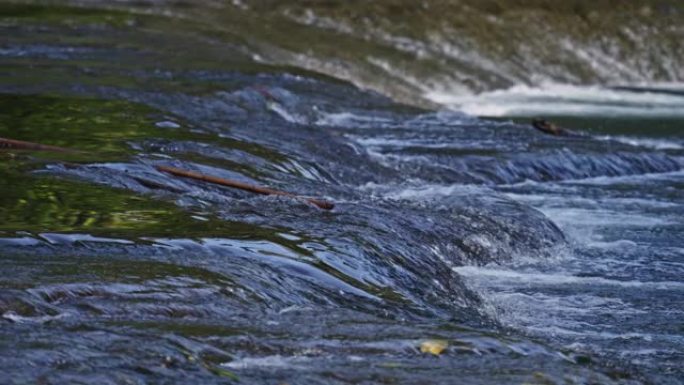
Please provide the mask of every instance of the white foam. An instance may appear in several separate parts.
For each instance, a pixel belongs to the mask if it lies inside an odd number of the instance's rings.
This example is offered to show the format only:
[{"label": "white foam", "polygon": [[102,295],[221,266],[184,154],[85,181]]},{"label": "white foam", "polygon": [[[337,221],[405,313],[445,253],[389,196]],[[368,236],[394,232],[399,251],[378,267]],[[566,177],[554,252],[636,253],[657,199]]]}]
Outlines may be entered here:
[{"label": "white foam", "polygon": [[[403,148],[417,146],[424,148],[440,149],[441,148],[459,148],[455,142],[454,144],[448,143],[436,143],[428,139],[419,139],[395,138],[373,137],[366,138],[354,137],[355,141],[363,146],[370,147],[386,147]],[[462,148],[468,148],[465,146],[459,146]]]},{"label": "white foam", "polygon": [[650,216],[632,213],[628,213],[606,210],[571,208],[542,208],[538,209],[555,222],[560,222],[566,225],[571,225],[575,227],[643,227],[659,226],[677,224],[677,222],[658,216]]},{"label": "white foam", "polygon": [[578,179],[567,179],[558,183],[565,184],[597,185],[606,185],[630,183],[645,183],[649,181],[666,180],[670,180],[668,181],[679,179],[684,177],[684,170],[680,170],[676,171],[659,173],[651,173],[634,175],[616,176],[605,176],[593,177]]},{"label": "white foam", "polygon": [[684,96],[654,92],[637,92],[594,86],[580,86],[551,83],[547,83],[536,87],[519,85],[503,90],[499,90],[473,95],[454,94],[434,91],[425,94],[426,98],[444,106],[478,116],[501,117],[521,117],[538,115],[587,116],[684,117]]},{"label": "white foam", "polygon": [[17,323],[33,323],[40,324],[45,323],[63,318],[69,315],[66,313],[61,313],[54,316],[39,316],[35,317],[27,316],[22,316],[13,311],[7,311],[1,315],[1,318]]},{"label": "white foam", "polygon": [[252,358],[248,357],[229,362],[223,363],[219,366],[234,369],[272,368],[276,368],[303,369],[302,364],[312,360],[309,358],[301,356],[286,357],[279,355],[271,355],[273,356],[257,357]]},{"label": "white foam", "polygon": [[87,243],[111,243],[129,245],[135,244],[134,242],[129,240],[123,239],[100,237],[93,236],[89,234],[80,234],[76,233],[72,234],[62,233],[42,233],[38,235],[51,244],[69,244],[78,242]]},{"label": "white foam", "polygon": [[485,191],[485,187],[480,187],[469,185],[425,185],[425,186],[405,188],[394,192],[388,193],[386,197],[391,199],[404,200],[422,200],[439,197],[469,194],[481,194]]},{"label": "white foam", "polygon": [[629,183],[644,183],[648,181],[665,180],[669,181],[682,178],[684,177],[684,170],[667,172],[638,174],[616,176],[602,176],[571,179],[566,179],[559,181],[550,182],[537,181],[528,179],[521,182],[517,182],[509,184],[502,184],[501,187],[541,187],[548,190],[561,192],[565,191],[569,191],[573,189],[572,184],[587,185],[607,185]]},{"label": "white foam", "polygon": [[174,129],[179,128],[182,126],[181,125],[175,122],[169,120],[165,120],[163,121],[159,121],[155,123],[155,126],[161,128],[169,128]]},{"label": "white foam", "polygon": [[658,150],[679,150],[684,149],[684,146],[681,141],[658,139],[636,137],[620,136],[598,136],[597,139],[608,141],[615,141],[637,147],[643,147]]},{"label": "white foam", "polygon": [[658,282],[626,281],[596,277],[575,276],[555,273],[531,272],[523,272],[496,268],[469,266],[453,267],[454,271],[465,277],[494,279],[500,282],[513,284],[517,286],[524,284],[539,286],[584,285],[591,285],[608,286],[624,288],[637,288],[653,290],[684,290],[684,282],[666,281]]},{"label": "white foam", "polygon": [[287,159],[289,160],[280,163],[272,162],[272,166],[279,171],[287,173],[297,174],[305,178],[310,180],[321,181],[325,182],[327,180],[313,167],[308,167],[293,159]]},{"label": "white foam", "polygon": [[654,199],[632,198],[624,198],[612,197],[608,199],[595,199],[576,196],[566,196],[546,194],[531,194],[505,193],[504,195],[512,199],[530,204],[536,207],[547,207],[552,208],[572,206],[578,208],[586,207],[593,208],[618,207],[621,213],[630,207],[647,208],[659,208],[663,209],[680,207],[678,203],[667,202]]},{"label": "white foam", "polygon": [[590,331],[586,329],[578,330],[574,330],[567,328],[556,326],[531,326],[526,329],[543,335],[561,335],[573,337],[591,337],[596,339],[613,340],[615,339],[626,340],[638,339],[649,342],[653,341],[653,335],[642,333],[612,333],[603,331],[599,332]]},{"label": "white foam", "polygon": [[567,296],[547,295],[536,293],[531,295],[517,292],[502,292],[494,295],[497,301],[503,303],[508,303],[515,306],[519,309],[526,307],[530,307],[533,311],[526,315],[532,322],[540,316],[536,309],[544,309],[555,314],[574,315],[607,314],[623,313],[636,314],[647,314],[648,311],[636,309],[630,307],[618,298],[609,298],[583,294]]},{"label": "white foam", "polygon": [[283,106],[281,104],[269,101],[267,104],[267,108],[275,113],[279,116],[286,121],[291,123],[304,124],[308,123],[308,119],[294,112],[288,110]]},{"label": "white foam", "polygon": [[315,124],[319,125],[336,126],[344,127],[345,126],[352,126],[385,123],[392,123],[391,119],[372,116],[368,116],[360,115],[348,112],[343,112],[341,113],[321,113]]}]

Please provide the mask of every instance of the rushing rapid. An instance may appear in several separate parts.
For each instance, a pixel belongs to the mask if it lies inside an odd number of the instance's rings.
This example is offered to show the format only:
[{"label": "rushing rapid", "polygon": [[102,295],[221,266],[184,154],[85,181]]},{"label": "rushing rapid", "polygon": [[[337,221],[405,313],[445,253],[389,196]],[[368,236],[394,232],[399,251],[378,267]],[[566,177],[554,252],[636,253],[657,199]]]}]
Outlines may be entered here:
[{"label": "rushing rapid", "polygon": [[[684,375],[684,280],[684,88],[681,84],[681,7],[663,2],[623,5],[611,13],[607,1],[553,11],[543,0],[509,6],[500,1],[406,2],[268,2],[76,2],[64,5],[11,3],[0,4],[0,136],[74,150],[63,152],[0,149],[0,383],[340,383],[421,383],[516,384],[524,383],[677,384]],[[296,195],[259,195],[165,172],[168,167],[285,191]],[[543,116],[574,134],[555,137],[542,133],[528,123]],[[513,40],[530,42],[510,52],[500,44],[505,31],[518,31]],[[427,340],[445,341],[447,348],[437,356],[420,350]],[[541,50],[545,40],[530,39],[545,30],[562,44]],[[334,201],[333,210],[323,210],[298,196]],[[606,23],[605,40],[589,44],[599,23]],[[390,20],[405,17],[415,15],[402,31]],[[647,52],[629,49],[644,42]],[[503,25],[495,34],[487,26]]]}]

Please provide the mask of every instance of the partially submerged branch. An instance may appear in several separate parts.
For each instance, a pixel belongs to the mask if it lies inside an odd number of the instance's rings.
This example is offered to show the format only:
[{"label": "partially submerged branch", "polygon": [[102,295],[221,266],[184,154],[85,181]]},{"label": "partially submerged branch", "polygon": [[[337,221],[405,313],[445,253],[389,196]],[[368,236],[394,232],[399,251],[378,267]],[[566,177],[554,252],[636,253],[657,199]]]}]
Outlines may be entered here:
[{"label": "partially submerged branch", "polygon": [[298,199],[304,200],[324,210],[330,210],[334,208],[334,204],[331,202],[319,199],[304,197],[287,192],[264,187],[256,186],[233,180],[221,178],[187,170],[179,169],[174,167],[164,166],[156,166],[157,170],[177,176],[193,179],[224,186],[235,188],[254,193],[264,195],[275,195],[291,197]]},{"label": "partially submerged branch", "polygon": [[542,119],[534,119],[531,124],[536,129],[546,134],[557,136],[574,137],[586,137],[587,135],[581,132],[578,132],[563,128],[549,121]]},{"label": "partially submerged branch", "polygon": [[[203,174],[187,170],[166,166],[156,166],[157,170],[177,176],[189,178],[215,184],[239,189],[262,195],[275,195],[291,197],[298,199],[304,200],[324,210],[330,210],[334,208],[334,203],[324,200],[299,196],[291,193],[264,187],[256,186],[236,181]],[[0,150],[14,150],[43,151],[60,152],[65,153],[78,151],[55,146],[4,138],[0,138]],[[159,184],[149,181],[145,181],[142,183],[148,186],[168,188],[170,186],[160,186]]]},{"label": "partially submerged branch", "polygon": [[0,138],[0,150],[16,150],[39,151],[62,152],[77,152],[77,151],[61,147],[46,145],[30,142],[11,139],[5,138]]},{"label": "partially submerged branch", "polygon": [[536,129],[544,133],[551,135],[557,136],[561,136],[566,134],[565,130],[550,122],[542,119],[534,119],[532,122],[532,126]]}]

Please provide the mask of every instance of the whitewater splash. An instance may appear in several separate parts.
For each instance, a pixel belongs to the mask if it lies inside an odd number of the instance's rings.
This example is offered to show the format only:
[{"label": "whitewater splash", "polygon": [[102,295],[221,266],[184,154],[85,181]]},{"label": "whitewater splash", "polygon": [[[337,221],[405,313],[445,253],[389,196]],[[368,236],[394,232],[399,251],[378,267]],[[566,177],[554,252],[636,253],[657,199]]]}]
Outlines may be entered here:
[{"label": "whitewater splash", "polygon": [[[104,25],[113,24],[134,27],[142,24],[159,33],[173,31],[178,41],[193,35],[229,50],[217,63],[230,67],[284,66],[295,72],[305,70],[349,81],[362,88],[374,90],[406,103],[434,107],[433,99],[445,99],[429,93],[448,95],[478,94],[524,85],[540,87],[548,83],[584,85],[645,84],[684,81],[684,50],[681,46],[684,7],[681,2],[665,1],[620,2],[560,2],[553,0],[518,2],[467,0],[437,2],[398,0],[390,2],[218,1],[194,3],[157,0],[149,10],[134,1],[98,2],[65,1]],[[61,61],[82,53],[97,55],[98,49],[72,46],[65,40],[61,47],[19,44],[2,47],[0,55],[18,58],[37,55]],[[40,4],[10,21],[12,26],[20,20],[39,18],[45,4]],[[13,18],[18,5],[5,5],[5,13]],[[193,52],[193,45],[177,44],[182,50]],[[131,48],[141,48],[139,42],[132,42]],[[153,13],[164,17],[154,19]]]},{"label": "whitewater splash", "polygon": [[505,89],[476,94],[458,94],[432,91],[425,94],[426,98],[448,109],[479,117],[506,119],[513,119],[522,123],[527,123],[533,118],[543,117],[570,128],[593,134],[592,138],[603,141],[623,143],[634,147],[665,151],[680,150],[684,148],[684,135],[681,134],[678,122],[684,117],[684,83],[678,83],[607,87],[603,86],[585,86],[551,83],[545,83],[538,87],[520,85]]},{"label": "whitewater splash", "polygon": [[506,89],[492,91],[474,95],[462,95],[433,91],[425,94],[426,98],[439,104],[477,116],[491,117],[569,116],[592,117],[672,118],[671,117],[684,117],[684,84],[660,85],[652,85],[640,87],[621,87],[585,86],[551,83],[547,83],[536,87],[519,85]]}]

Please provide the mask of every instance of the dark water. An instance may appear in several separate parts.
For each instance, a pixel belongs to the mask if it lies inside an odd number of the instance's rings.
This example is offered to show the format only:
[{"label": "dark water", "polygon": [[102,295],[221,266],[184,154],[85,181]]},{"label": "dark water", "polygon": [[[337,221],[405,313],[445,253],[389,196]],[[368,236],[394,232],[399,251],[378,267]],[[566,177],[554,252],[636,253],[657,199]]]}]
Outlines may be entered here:
[{"label": "dark water", "polygon": [[[345,31],[347,23],[369,24],[355,15],[401,14],[403,8],[311,4],[235,3],[159,3],[63,5],[0,4],[0,136],[77,149],[71,153],[1,151],[0,161],[0,384],[101,383],[105,384],[182,383],[346,384],[350,383],[585,384],[678,384],[684,375],[684,237],[684,100],[680,66],[650,59],[637,60],[623,83],[651,82],[649,86],[623,89],[587,85],[593,82],[611,83],[595,66],[566,63],[541,77],[557,83],[533,83],[544,63],[501,81],[486,74],[507,72],[485,66],[484,54],[441,83],[421,74],[453,64],[436,56],[400,73],[410,87],[397,83],[397,73],[382,77],[360,63],[401,63],[413,46],[389,33],[411,34],[416,23],[399,32],[380,22],[378,29]],[[290,197],[267,197],[172,176],[155,169],[162,164],[334,201],[336,209],[327,211]],[[678,62],[678,5],[643,3],[620,12],[635,12],[635,23],[673,26],[650,30],[668,60]],[[535,131],[527,122],[540,114],[584,135],[555,138]],[[320,73],[334,75],[420,106],[444,103],[438,110],[413,107]],[[494,0],[486,8],[467,8],[484,19],[509,17]],[[424,340],[445,340],[449,347],[438,357],[419,351]],[[546,2],[535,5],[515,4],[511,9],[534,18]],[[594,9],[573,9],[591,23],[593,12],[608,12],[599,1]],[[454,93],[454,79],[483,94]],[[432,50],[447,44],[413,36]],[[567,35],[577,44],[588,37]],[[586,44],[575,52],[595,52]],[[574,87],[557,84],[575,79]]]}]

